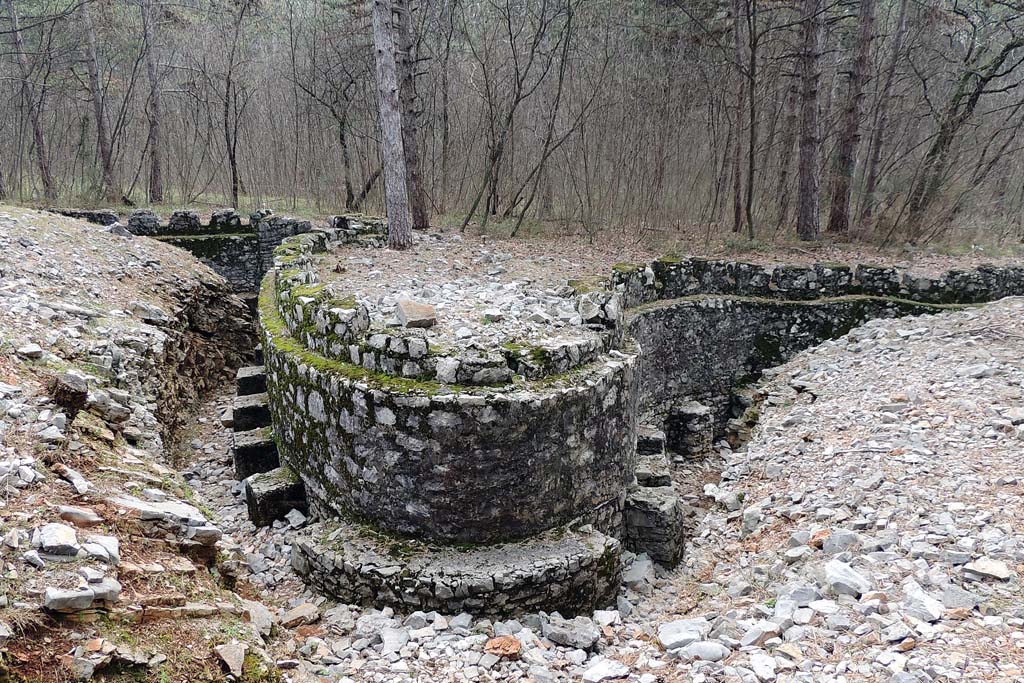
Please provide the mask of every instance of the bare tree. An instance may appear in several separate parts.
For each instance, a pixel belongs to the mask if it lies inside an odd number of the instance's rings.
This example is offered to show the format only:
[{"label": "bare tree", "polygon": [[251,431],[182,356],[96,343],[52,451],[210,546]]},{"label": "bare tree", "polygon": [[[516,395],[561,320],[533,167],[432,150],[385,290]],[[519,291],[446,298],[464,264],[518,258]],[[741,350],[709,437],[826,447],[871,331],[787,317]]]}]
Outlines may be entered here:
[{"label": "bare tree", "polygon": [[155,203],[163,202],[164,197],[163,164],[162,160],[164,156],[162,131],[161,83],[160,73],[157,67],[153,5],[158,0],[140,0],[143,34],[143,48],[149,91],[146,103],[146,110],[148,122],[148,132],[146,146],[149,157],[149,169],[147,181],[148,201]]},{"label": "bare tree", "polygon": [[391,249],[408,249],[412,242],[410,206],[409,201],[403,144],[402,117],[400,109],[394,39],[392,33],[392,12],[389,0],[370,0],[373,26],[375,60],[376,64],[381,132],[381,143],[385,181],[385,189],[388,223],[388,242]]},{"label": "bare tree", "polygon": [[430,219],[422,177],[418,140],[418,116],[415,80],[417,63],[416,54],[416,41],[412,18],[412,3],[408,0],[397,0],[394,7],[398,16],[398,32],[399,40],[397,65],[400,76],[400,85],[399,90],[402,113],[402,126],[403,150],[405,158],[408,193],[410,201],[413,229],[429,229]]},{"label": "bare tree", "polygon": [[45,198],[50,201],[56,199],[56,188],[51,173],[50,162],[46,146],[40,109],[42,108],[43,92],[36,96],[32,80],[32,75],[15,5],[13,0],[5,0],[11,25],[11,33],[15,49],[15,53],[20,71],[20,77],[23,95],[26,102],[33,133],[36,157]]},{"label": "bare tree", "polygon": [[949,168],[950,153],[962,130],[972,119],[979,103],[984,96],[1007,92],[1019,86],[1022,81],[1012,81],[1000,84],[1001,79],[1009,79],[1024,60],[1018,53],[1024,46],[1024,36],[1012,34],[1002,40],[994,39],[989,33],[999,28],[1012,28],[1012,21],[1021,17],[1022,7],[1006,7],[1014,13],[1010,17],[1002,16],[1001,7],[979,21],[988,30],[972,33],[972,42],[968,47],[954,88],[939,116],[938,129],[925,155],[921,170],[911,191],[909,203],[910,239],[919,238],[921,223],[926,213],[938,197]]},{"label": "bare tree", "polygon": [[110,201],[116,199],[117,195],[114,178],[110,136],[104,99],[104,89],[100,81],[100,69],[95,28],[88,3],[81,3],[80,10],[86,39],[85,46],[90,95],[92,100],[96,124],[97,138],[101,169],[100,196]]},{"label": "bare tree", "polygon": [[858,30],[850,70],[848,87],[831,174],[831,199],[829,220],[827,230],[832,233],[845,234],[849,232],[851,191],[855,167],[855,157],[860,138],[862,104],[865,86],[867,82],[874,21],[874,0],[859,0]]},{"label": "bare tree", "polygon": [[801,116],[799,152],[799,180],[797,226],[797,235],[802,241],[817,239],[820,231],[819,214],[819,158],[821,141],[819,127],[820,48],[822,28],[822,0],[802,0],[803,21],[800,60],[801,94],[800,98]]},{"label": "bare tree", "polygon": [[875,205],[875,195],[883,144],[886,132],[896,73],[902,56],[904,39],[907,31],[907,10],[908,0],[900,0],[897,23],[889,60],[886,66],[883,86],[879,93],[874,125],[870,142],[864,181],[864,187],[862,205],[858,222],[858,230],[865,233],[871,222]]}]

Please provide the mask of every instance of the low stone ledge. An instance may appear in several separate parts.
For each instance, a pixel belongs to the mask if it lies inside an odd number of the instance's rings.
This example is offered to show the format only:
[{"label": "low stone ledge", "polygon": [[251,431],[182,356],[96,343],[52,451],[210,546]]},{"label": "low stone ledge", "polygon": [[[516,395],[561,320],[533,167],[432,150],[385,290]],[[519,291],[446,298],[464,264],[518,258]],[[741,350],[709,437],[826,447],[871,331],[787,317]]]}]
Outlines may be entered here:
[{"label": "low stone ledge", "polygon": [[245,481],[245,495],[250,521],[257,526],[268,526],[278,519],[283,519],[293,508],[302,512],[308,512],[304,486],[295,474],[283,466],[270,471],[251,475]]},{"label": "low stone ledge", "polygon": [[418,542],[388,536],[349,522],[335,521],[308,526],[306,534],[292,545],[292,566],[313,586],[340,600],[367,605],[389,605],[399,611],[432,610],[452,614],[462,612],[506,617],[523,612],[558,611],[567,617],[605,607],[612,602],[620,584],[620,542],[590,527],[571,529],[562,527],[520,542],[474,547],[428,546]]}]

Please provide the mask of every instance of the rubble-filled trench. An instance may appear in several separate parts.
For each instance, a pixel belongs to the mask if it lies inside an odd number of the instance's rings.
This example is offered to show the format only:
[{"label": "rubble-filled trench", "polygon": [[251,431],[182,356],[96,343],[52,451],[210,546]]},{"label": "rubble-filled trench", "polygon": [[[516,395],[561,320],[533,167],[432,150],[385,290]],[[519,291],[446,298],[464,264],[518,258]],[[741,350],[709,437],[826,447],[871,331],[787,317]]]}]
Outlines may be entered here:
[{"label": "rubble-filled trench", "polygon": [[[218,680],[222,675],[243,680],[640,680],[1016,680],[1023,621],[1018,611],[1019,509],[996,502],[1016,491],[1024,433],[1021,304],[1015,298],[980,308],[949,305],[957,296],[976,302],[1016,293],[1018,269],[999,269],[912,281],[880,269],[860,272],[892,289],[880,297],[835,291],[813,269],[785,270],[767,282],[737,279],[737,264],[672,260],[641,266],[618,265],[609,281],[623,304],[621,323],[645,350],[637,366],[636,424],[624,428],[639,445],[631,496],[655,510],[671,495],[673,523],[686,533],[666,563],[662,537],[641,554],[616,546],[615,593],[582,598],[564,614],[518,609],[499,617],[482,602],[462,605],[477,616],[431,604],[406,605],[371,594],[346,602],[306,586],[293,569],[295,547],[321,532],[331,510],[305,510],[301,496],[254,527],[232,452],[238,386],[260,380],[252,370],[214,389],[215,379],[242,361],[230,355],[248,347],[242,309],[213,280],[204,285],[221,303],[195,295],[182,309],[122,302],[124,314],[150,327],[196,329],[195,344],[175,343],[161,362],[196,369],[155,390],[166,377],[148,367],[127,373],[130,388],[149,386],[150,398],[141,402],[96,376],[83,412],[63,424],[41,399],[18,415],[25,398],[46,393],[29,382],[9,382],[25,365],[75,357],[64,336],[54,341],[36,328],[16,328],[28,340],[13,350],[0,386],[4,411],[33,426],[6,430],[5,450],[23,454],[22,442],[10,436],[58,427],[66,441],[46,445],[52,454],[26,464],[42,478],[20,479],[18,497],[69,502],[101,519],[58,507],[30,513],[8,503],[4,530],[8,568],[19,573],[4,605],[7,657],[15,672],[116,678],[122,671],[151,680]],[[39,227],[32,215],[0,235],[22,249],[49,251],[18,227]],[[78,529],[72,545],[41,547],[46,523]],[[35,299],[0,279],[0,289],[33,317]],[[111,346],[149,353],[150,343],[121,338]],[[117,430],[109,420],[123,404],[132,414]],[[165,450],[160,425],[174,423],[173,440]],[[193,644],[185,665],[174,638]],[[575,291],[606,309],[588,285]],[[43,625],[24,616],[42,605]],[[65,306],[55,319],[85,315]],[[636,551],[647,538],[621,538]],[[737,281],[760,289],[737,294]],[[399,534],[398,554],[410,552]]]}]

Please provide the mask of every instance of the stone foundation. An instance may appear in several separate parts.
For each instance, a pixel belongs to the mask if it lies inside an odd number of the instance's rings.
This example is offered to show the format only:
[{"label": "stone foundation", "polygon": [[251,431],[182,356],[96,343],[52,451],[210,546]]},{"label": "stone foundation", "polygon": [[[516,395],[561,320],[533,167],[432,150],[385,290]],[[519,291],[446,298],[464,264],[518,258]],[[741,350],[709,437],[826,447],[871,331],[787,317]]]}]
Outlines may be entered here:
[{"label": "stone foundation", "polygon": [[523,541],[466,548],[429,546],[380,533],[351,523],[336,520],[310,526],[305,536],[293,546],[292,565],[311,585],[340,600],[365,605],[390,606],[402,612],[419,610],[455,614],[464,611],[506,616],[543,610],[561,612],[565,617],[612,605],[620,582],[619,556],[622,549],[618,541],[589,527],[555,529]]}]

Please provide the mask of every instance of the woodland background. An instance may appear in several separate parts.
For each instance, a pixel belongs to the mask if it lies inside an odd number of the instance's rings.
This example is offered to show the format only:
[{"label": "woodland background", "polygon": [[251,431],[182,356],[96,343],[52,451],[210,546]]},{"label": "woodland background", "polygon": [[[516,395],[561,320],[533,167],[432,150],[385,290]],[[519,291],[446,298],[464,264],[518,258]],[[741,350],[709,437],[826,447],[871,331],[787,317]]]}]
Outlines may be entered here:
[{"label": "woodland background", "polygon": [[[676,233],[761,240],[790,236],[892,241],[1020,244],[1024,237],[1024,87],[1024,5],[1015,2],[922,0],[672,1],[664,0],[395,0],[392,7],[404,120],[415,138],[424,205],[433,222],[527,232],[543,225],[592,235],[618,229],[648,235]],[[1,0],[0,194],[9,201],[47,205],[263,206],[300,212],[382,211],[385,204],[371,3],[316,0]]]}]

